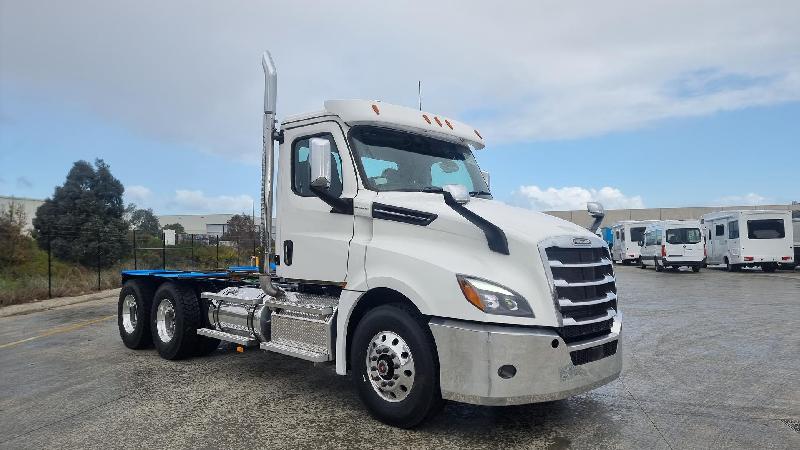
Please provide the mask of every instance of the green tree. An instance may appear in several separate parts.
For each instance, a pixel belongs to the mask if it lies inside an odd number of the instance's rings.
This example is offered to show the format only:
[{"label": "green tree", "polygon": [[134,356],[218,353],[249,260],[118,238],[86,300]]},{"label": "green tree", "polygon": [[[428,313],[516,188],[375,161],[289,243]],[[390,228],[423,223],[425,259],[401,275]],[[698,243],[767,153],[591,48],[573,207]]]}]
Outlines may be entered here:
[{"label": "green tree", "polygon": [[167,230],[175,230],[177,235],[178,234],[185,234],[185,230],[183,226],[181,224],[177,223],[172,223],[174,224],[169,224],[165,225],[162,229]]},{"label": "green tree", "polygon": [[107,267],[119,261],[126,252],[128,247],[127,237],[128,225],[123,216],[125,210],[122,198],[124,190],[123,184],[111,174],[109,166],[101,159],[96,159],[94,165],[85,161],[75,162],[62,186],[56,187],[54,194],[39,207],[33,222],[35,236],[40,247],[46,249],[49,241],[54,256],[63,260],[80,263],[89,266]]},{"label": "green tree", "polygon": [[154,235],[158,235],[160,232],[160,225],[158,220],[151,209],[147,209],[134,209],[130,214],[129,222],[131,227],[141,232]]},{"label": "green tree", "polygon": [[232,216],[227,222],[222,239],[236,243],[238,253],[241,257],[258,254],[258,244],[259,234],[251,216],[243,213]]}]

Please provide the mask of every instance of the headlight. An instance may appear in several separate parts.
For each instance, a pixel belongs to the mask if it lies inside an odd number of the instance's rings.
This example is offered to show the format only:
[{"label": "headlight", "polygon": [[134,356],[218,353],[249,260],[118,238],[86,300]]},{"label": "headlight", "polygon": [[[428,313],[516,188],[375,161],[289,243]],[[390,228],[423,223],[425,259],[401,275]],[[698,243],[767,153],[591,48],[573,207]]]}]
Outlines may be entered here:
[{"label": "headlight", "polygon": [[522,317],[534,317],[533,312],[526,300],[521,296],[510,289],[483,279],[462,275],[457,275],[457,279],[461,289],[465,297],[469,302],[482,311],[488,314],[513,316]]}]

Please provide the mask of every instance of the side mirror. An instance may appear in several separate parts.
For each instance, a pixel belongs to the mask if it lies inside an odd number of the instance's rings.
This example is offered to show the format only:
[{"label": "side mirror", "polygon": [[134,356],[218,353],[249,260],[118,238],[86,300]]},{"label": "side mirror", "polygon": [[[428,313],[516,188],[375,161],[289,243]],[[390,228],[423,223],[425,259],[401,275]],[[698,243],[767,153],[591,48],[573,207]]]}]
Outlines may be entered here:
[{"label": "side mirror", "polygon": [[331,184],[332,173],[331,162],[331,145],[329,140],[320,138],[312,138],[310,141],[310,148],[309,161],[311,172],[311,186],[315,188],[327,190]]},{"label": "side mirror", "polygon": [[641,241],[638,241],[638,245],[641,247],[645,246],[644,245],[644,241],[643,240],[639,240]]},{"label": "side mirror", "polygon": [[593,223],[587,228],[592,232],[595,232],[600,226],[605,215],[604,207],[598,202],[587,202],[587,211],[594,219]]},{"label": "side mirror", "polygon": [[605,214],[604,209],[601,203],[597,202],[587,202],[587,210],[590,215],[595,218],[602,218]]},{"label": "side mirror", "polygon": [[446,192],[450,193],[456,202],[463,204],[470,202],[470,197],[468,189],[464,185],[458,184],[448,184],[444,185],[442,189]]}]

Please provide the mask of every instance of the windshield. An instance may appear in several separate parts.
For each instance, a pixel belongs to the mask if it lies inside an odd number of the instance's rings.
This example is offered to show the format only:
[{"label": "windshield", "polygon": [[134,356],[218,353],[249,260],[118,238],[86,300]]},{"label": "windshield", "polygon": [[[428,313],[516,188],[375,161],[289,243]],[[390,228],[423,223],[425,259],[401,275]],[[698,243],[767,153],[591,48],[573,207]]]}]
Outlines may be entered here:
[{"label": "windshield", "polygon": [[764,219],[760,220],[748,220],[747,222],[749,239],[781,239],[785,237],[784,220],[782,219]]},{"label": "windshield", "polygon": [[677,229],[670,229],[666,230],[666,242],[669,244],[696,244],[701,242],[701,231],[697,228],[679,228]]},{"label": "windshield", "polygon": [[467,146],[448,142],[416,134],[382,128],[367,126],[355,127],[350,135],[356,157],[365,177],[365,183],[369,189],[377,191],[436,191],[448,184],[462,184],[473,195],[489,195],[489,190],[471,151]]},{"label": "windshield", "polygon": [[644,232],[646,228],[647,227],[634,227],[636,228],[631,228],[630,231],[631,242],[638,242],[642,240]]}]

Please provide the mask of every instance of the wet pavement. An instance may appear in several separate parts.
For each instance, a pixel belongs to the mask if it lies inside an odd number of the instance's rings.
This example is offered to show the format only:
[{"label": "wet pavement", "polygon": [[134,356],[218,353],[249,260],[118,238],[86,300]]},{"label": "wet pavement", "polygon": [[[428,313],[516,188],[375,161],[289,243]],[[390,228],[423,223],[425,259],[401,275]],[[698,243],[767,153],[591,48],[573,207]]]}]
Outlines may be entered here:
[{"label": "wet pavement", "polygon": [[154,350],[134,351],[123,347],[116,328],[116,298],[109,298],[21,316],[0,318],[0,448],[114,448],[129,447],[180,448],[293,447],[350,448],[800,448],[800,273],[729,273],[718,270],[672,273],[617,266],[620,300],[624,315],[623,340],[624,367],[621,379],[589,393],[553,403],[510,407],[481,407],[451,403],[432,422],[415,430],[393,429],[370,418],[357,400],[347,377],[335,376],[332,366],[317,366],[281,355],[255,351],[240,354],[227,347],[208,357],[175,362],[161,360]]}]

